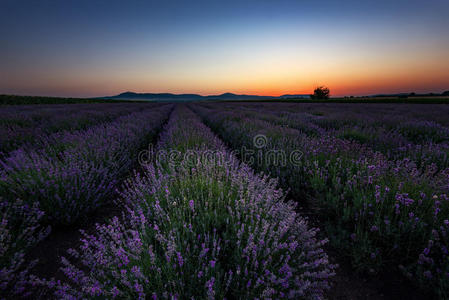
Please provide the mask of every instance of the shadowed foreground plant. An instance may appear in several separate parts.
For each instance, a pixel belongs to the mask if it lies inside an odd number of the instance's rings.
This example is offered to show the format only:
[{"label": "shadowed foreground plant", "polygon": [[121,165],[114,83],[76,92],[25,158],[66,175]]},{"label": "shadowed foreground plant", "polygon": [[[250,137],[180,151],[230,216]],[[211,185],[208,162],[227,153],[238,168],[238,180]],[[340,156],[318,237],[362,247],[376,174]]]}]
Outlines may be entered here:
[{"label": "shadowed foreground plant", "polygon": [[33,290],[34,282],[36,278],[30,273],[37,261],[29,262],[25,262],[24,257],[27,251],[33,247],[40,241],[44,239],[50,232],[50,228],[41,228],[38,221],[42,218],[43,214],[39,209],[37,203],[31,206],[22,202],[21,200],[9,201],[0,198],[0,299],[7,298],[11,299],[13,298],[29,296]]}]

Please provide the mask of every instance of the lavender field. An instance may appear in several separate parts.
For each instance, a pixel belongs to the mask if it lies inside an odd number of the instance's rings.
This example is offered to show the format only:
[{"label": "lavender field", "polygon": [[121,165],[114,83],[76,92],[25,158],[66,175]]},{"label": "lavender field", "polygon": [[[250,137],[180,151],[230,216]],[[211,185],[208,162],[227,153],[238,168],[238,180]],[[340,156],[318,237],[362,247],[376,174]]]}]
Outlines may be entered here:
[{"label": "lavender field", "polygon": [[[367,299],[427,298],[449,299],[449,105],[222,102],[199,102],[186,104],[156,103],[109,103],[0,106],[0,299]],[[396,279],[393,288],[404,287],[396,294],[384,291],[392,276]],[[342,284],[348,273],[356,274],[349,284]],[[360,287],[362,279],[369,282],[369,292]]]}]

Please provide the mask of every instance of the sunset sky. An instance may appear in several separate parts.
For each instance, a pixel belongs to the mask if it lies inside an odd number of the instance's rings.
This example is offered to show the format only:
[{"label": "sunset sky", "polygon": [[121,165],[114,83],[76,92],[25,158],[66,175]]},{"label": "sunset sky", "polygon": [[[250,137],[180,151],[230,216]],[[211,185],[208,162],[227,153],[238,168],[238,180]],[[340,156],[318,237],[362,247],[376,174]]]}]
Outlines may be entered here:
[{"label": "sunset sky", "polygon": [[296,94],[311,93],[315,85],[327,85],[334,96],[403,92],[440,92],[449,89],[449,0],[381,0],[371,1],[357,0],[325,1],[321,0],[271,1],[218,0],[196,1],[181,0],[149,1],[44,1],[0,0],[0,94],[38,95],[84,97],[114,95],[125,91],[218,94],[225,92],[266,95]]}]

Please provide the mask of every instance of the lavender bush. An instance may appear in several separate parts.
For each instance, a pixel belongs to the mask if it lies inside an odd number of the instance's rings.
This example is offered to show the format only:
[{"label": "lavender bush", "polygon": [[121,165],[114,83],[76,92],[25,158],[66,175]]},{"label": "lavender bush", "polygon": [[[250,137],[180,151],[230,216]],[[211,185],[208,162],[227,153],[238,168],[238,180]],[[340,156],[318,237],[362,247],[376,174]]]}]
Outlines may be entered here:
[{"label": "lavender bush", "polygon": [[[213,298],[275,298],[320,299],[329,285],[329,279],[334,273],[322,248],[325,241],[316,240],[316,229],[309,229],[305,220],[296,213],[292,202],[284,202],[284,193],[276,187],[276,181],[265,176],[256,175],[247,165],[241,164],[231,155],[209,129],[203,125],[193,113],[183,108],[178,108],[173,114],[160,140],[158,150],[175,150],[182,154],[195,149],[199,159],[176,159],[174,163],[160,160],[145,166],[144,176],[136,174],[126,185],[120,199],[127,210],[122,219],[114,218],[108,225],[97,225],[96,235],[84,234],[83,244],[80,249],[69,251],[74,262],[80,262],[80,266],[76,266],[67,259],[63,259],[65,273],[70,280],[71,284],[58,284],[57,298],[92,298],[97,297],[146,299]],[[214,154],[206,159],[202,154],[215,149]]]}]

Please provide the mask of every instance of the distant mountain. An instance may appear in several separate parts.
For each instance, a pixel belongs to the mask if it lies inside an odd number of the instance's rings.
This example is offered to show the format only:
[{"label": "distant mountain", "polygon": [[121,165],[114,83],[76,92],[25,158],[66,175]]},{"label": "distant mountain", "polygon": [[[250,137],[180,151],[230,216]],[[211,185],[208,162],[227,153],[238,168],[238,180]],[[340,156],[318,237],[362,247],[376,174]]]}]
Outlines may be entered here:
[{"label": "distant mountain", "polygon": [[264,100],[275,99],[298,98],[309,98],[309,95],[283,95],[279,97],[266,96],[252,95],[241,95],[230,93],[224,93],[220,95],[212,95],[204,96],[196,94],[183,94],[161,93],[137,93],[128,91],[115,96],[103,97],[100,98],[106,99],[129,100],[140,100],[163,101],[189,101],[212,100]]},{"label": "distant mountain", "polygon": [[230,93],[224,93],[220,95],[214,95],[204,96],[205,101],[206,100],[259,100],[274,99],[275,97],[268,96],[250,95],[241,95]]},{"label": "distant mountain", "polygon": [[125,92],[118,95],[109,97],[103,97],[110,99],[133,100],[202,100],[203,96],[195,94],[183,94],[161,93],[139,93],[129,92]]}]

